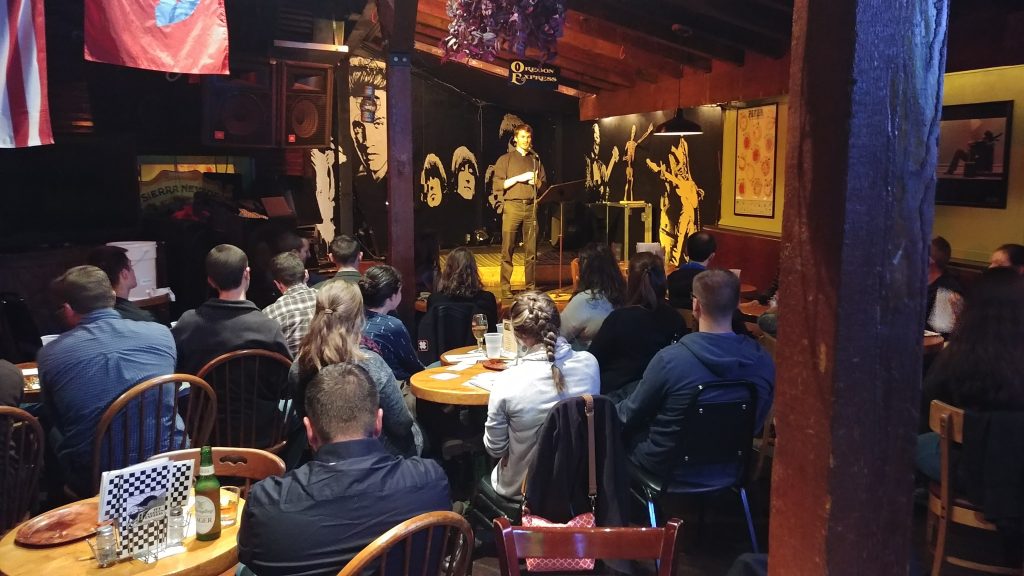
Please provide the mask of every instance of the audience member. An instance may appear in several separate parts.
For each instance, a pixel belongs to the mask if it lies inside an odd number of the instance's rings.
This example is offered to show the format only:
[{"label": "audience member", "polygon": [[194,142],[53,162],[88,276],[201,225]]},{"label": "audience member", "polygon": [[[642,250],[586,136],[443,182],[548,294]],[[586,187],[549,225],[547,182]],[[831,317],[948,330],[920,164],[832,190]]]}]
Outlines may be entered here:
[{"label": "audience member", "polygon": [[[698,486],[715,486],[733,479],[737,471],[731,466],[680,466],[673,448],[679,441],[681,422],[686,409],[695,396],[700,386],[723,380],[745,380],[754,384],[757,395],[756,429],[761,427],[772,404],[774,385],[774,367],[770,356],[752,339],[734,333],[730,324],[739,299],[739,279],[728,270],[708,270],[696,275],[693,284],[693,310],[699,329],[660,351],[652,359],[633,393],[618,405],[619,416],[624,426],[631,461],[649,472]],[[705,400],[732,400],[728,392],[710,393],[703,396]]]},{"label": "audience member", "polygon": [[345,363],[355,364],[366,370],[378,391],[383,417],[382,442],[395,454],[412,455],[416,452],[414,421],[405,403],[393,373],[381,356],[361,345],[361,338],[365,321],[362,296],[357,285],[349,282],[329,282],[318,292],[316,310],[310,324],[309,332],[300,345],[298,355],[289,375],[289,380],[294,391],[300,417],[307,384],[326,366]]},{"label": "audience member", "polygon": [[[310,257],[313,256],[312,262],[315,266],[318,262],[311,245],[310,239],[305,237],[301,237],[294,232],[288,231],[280,233],[275,240],[275,249],[277,254],[284,252],[291,252],[298,256],[302,262],[304,269],[310,262]],[[309,273],[307,269],[308,277],[306,283],[309,286],[313,286],[327,279],[315,270]]]},{"label": "audience member", "polygon": [[948,241],[941,236],[937,236],[931,242],[930,246],[928,275],[926,328],[947,336],[954,330],[958,316],[963,304],[963,289],[958,279],[947,270],[951,255],[951,247]]},{"label": "audience member", "polygon": [[447,479],[439,464],[429,459],[399,457],[387,452],[377,439],[381,435],[385,416],[380,406],[377,388],[364,369],[348,363],[323,367],[311,380],[305,394],[304,433],[316,454],[313,461],[280,477],[266,478],[252,487],[242,514],[238,537],[239,560],[250,570],[262,576],[295,575],[334,575],[368,544],[395,525],[423,513],[451,509]]},{"label": "audience member", "polygon": [[262,349],[280,353],[290,358],[290,353],[279,323],[263,314],[246,296],[250,273],[246,255],[240,248],[222,243],[210,250],[205,261],[208,282],[218,293],[218,297],[209,299],[199,307],[185,312],[172,330],[178,351],[178,372],[195,375],[206,363],[223,354],[241,349]]},{"label": "audience member", "polygon": [[322,288],[329,282],[336,280],[340,280],[356,284],[361,278],[359,267],[363,256],[360,245],[352,236],[341,234],[334,238],[330,244],[328,257],[331,262],[338,266],[338,271],[334,277],[315,285],[314,288],[318,290]]},{"label": "audience member", "polygon": [[363,335],[373,342],[377,351],[391,369],[396,379],[401,382],[407,381],[411,375],[424,369],[413,347],[409,333],[402,321],[388,313],[395,310],[401,301],[402,278],[394,267],[387,265],[375,265],[368,269],[364,277],[358,282],[366,312],[366,324],[363,330]]},{"label": "audience member", "polygon": [[583,248],[579,255],[579,278],[575,293],[561,314],[561,335],[576,349],[587,349],[608,315],[625,302],[626,284],[619,269],[618,264],[610,248],[606,244],[590,243]]},{"label": "audience member", "polygon": [[293,357],[297,354],[299,343],[306,334],[315,308],[317,292],[307,286],[308,275],[299,256],[291,252],[284,252],[274,257],[270,262],[270,271],[275,287],[281,295],[275,302],[263,310],[264,314],[279,323],[289,350]]},{"label": "audience member", "polygon": [[98,267],[107,275],[108,279],[116,294],[114,309],[125,319],[140,321],[156,321],[155,317],[149,312],[140,308],[128,300],[129,292],[138,285],[136,275],[125,248],[118,246],[100,246],[91,251],[87,259],[89,265]]},{"label": "audience member", "polygon": [[496,298],[491,292],[484,290],[475,257],[468,248],[458,247],[451,251],[447,256],[437,290],[428,297],[427,304],[428,309],[440,304],[463,303],[473,304],[473,313],[483,313],[488,317],[489,331],[495,331],[498,318],[498,312]]},{"label": "audience member", "polygon": [[486,451],[501,461],[480,484],[483,498],[493,501],[499,499],[520,500],[523,481],[532,460],[539,430],[552,407],[561,399],[599,392],[599,367],[592,354],[572,350],[567,341],[559,336],[560,318],[554,303],[545,293],[531,291],[516,295],[511,308],[511,319],[516,337],[527,350],[520,363],[498,374],[490,394],[484,440]]},{"label": "audience member", "polygon": [[[77,266],[67,271],[53,282],[51,289],[55,301],[59,303],[58,314],[71,329],[41,349],[38,356],[39,376],[43,383],[42,398],[52,423],[51,439],[67,483],[77,494],[86,495],[90,493],[92,470],[92,448],[96,427],[105,409],[121,394],[142,381],[175,372],[175,343],[168,329],[159,323],[125,320],[114,309],[115,293],[105,273],[95,266]],[[164,406],[152,406],[150,415],[163,414],[165,429],[177,429],[177,438],[166,437],[162,448],[167,449],[181,440],[184,425],[179,418],[171,425],[174,415],[173,394],[164,395]],[[106,462],[105,469],[114,469],[150,456],[139,453],[138,434],[124,432],[129,442],[127,460]],[[146,426],[145,434],[153,434],[157,426]]]},{"label": "audience member", "polygon": [[639,381],[650,360],[659,351],[689,332],[681,315],[665,302],[666,281],[661,257],[645,252],[635,255],[630,261],[625,306],[612,311],[605,320],[590,346],[589,351],[599,362],[601,373],[601,393],[617,401],[629,395]]},{"label": "audience member", "polygon": [[1024,245],[1016,244],[1004,244],[995,250],[990,258],[989,268],[1004,267],[1008,267],[1012,268],[1019,274],[1024,275]]},{"label": "audience member", "polygon": [[686,240],[686,249],[688,261],[670,274],[667,279],[670,305],[675,308],[692,309],[692,283],[697,274],[706,270],[716,254],[717,246],[714,236],[705,231],[700,231],[689,236]]},{"label": "audience member", "polygon": [[24,378],[20,369],[9,361],[0,358],[0,406],[18,407],[22,400],[25,385]]},{"label": "audience member", "polygon": [[[1024,411],[1024,355],[1019,353],[1024,347],[1024,280],[1010,268],[988,269],[978,277],[965,304],[959,323],[948,344],[933,362],[923,383],[921,420],[926,424],[931,401],[937,399],[966,410],[981,411],[995,410]],[[918,468],[933,480],[938,480],[938,435],[930,432],[920,436],[918,450]]]}]

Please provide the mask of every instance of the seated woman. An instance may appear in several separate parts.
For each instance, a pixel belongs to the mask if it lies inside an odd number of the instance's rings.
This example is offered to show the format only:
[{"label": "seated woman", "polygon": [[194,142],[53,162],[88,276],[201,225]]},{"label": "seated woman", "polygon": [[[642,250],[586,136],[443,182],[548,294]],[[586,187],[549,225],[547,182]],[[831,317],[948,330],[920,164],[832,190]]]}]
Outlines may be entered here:
[{"label": "seated woman", "polygon": [[363,335],[372,342],[374,349],[386,362],[399,382],[407,381],[411,375],[425,369],[414,350],[409,333],[402,321],[388,314],[401,303],[402,278],[394,267],[387,265],[376,265],[368,268],[358,283],[365,307],[366,323],[363,329]]},{"label": "seated woman", "polygon": [[601,374],[601,393],[610,397],[617,402],[626,397],[635,387],[651,359],[660,350],[689,332],[681,315],[665,301],[666,279],[661,258],[654,254],[645,252],[635,255],[630,261],[625,306],[612,311],[605,320],[590,346],[589,351],[599,362]]},{"label": "seated woman", "polygon": [[[1024,279],[1011,268],[987,269],[975,282],[966,301],[955,332],[930,368],[923,385],[921,419],[926,422],[931,401],[937,399],[960,408],[975,411],[1024,411],[1024,356],[1020,352],[1024,347]],[[929,432],[918,438],[917,467],[924,474],[937,482],[939,475],[939,445],[937,433]]]},{"label": "seated woman", "polygon": [[561,335],[576,349],[587,349],[607,316],[616,308],[622,305],[625,300],[626,285],[613,254],[607,245],[596,243],[590,243],[582,249],[579,255],[580,272],[576,292],[561,314]]},{"label": "seated woman", "polygon": [[427,309],[440,304],[459,303],[473,304],[473,314],[482,313],[488,317],[488,331],[495,332],[498,319],[497,303],[493,294],[484,290],[474,255],[467,247],[457,247],[448,254],[438,285],[438,291],[430,295],[427,300]]},{"label": "seated woman", "polygon": [[495,494],[506,500],[520,500],[523,481],[533,457],[538,432],[552,407],[560,400],[589,393],[597,395],[599,388],[599,370],[597,362],[590,353],[573,351],[564,338],[558,337],[559,315],[553,301],[544,293],[533,291],[517,295],[511,307],[511,316],[516,338],[528,349],[520,363],[500,373],[493,385],[489,400],[484,442],[486,450],[500,461],[490,475],[481,480],[481,495],[493,502]]},{"label": "seated woman", "polygon": [[[361,345],[362,330],[365,322],[362,297],[358,285],[347,282],[329,282],[318,290],[316,308],[307,334],[300,343],[298,354],[289,374],[289,383],[293,387],[297,416],[304,416],[305,386],[324,366],[346,363],[358,365],[367,371],[378,390],[383,417],[383,430],[380,439],[391,452],[403,455],[413,455],[417,452],[415,424],[412,416],[403,400],[399,387],[391,370],[381,356]],[[294,435],[289,437],[289,445],[296,439]],[[287,453],[294,453],[290,445]]]}]

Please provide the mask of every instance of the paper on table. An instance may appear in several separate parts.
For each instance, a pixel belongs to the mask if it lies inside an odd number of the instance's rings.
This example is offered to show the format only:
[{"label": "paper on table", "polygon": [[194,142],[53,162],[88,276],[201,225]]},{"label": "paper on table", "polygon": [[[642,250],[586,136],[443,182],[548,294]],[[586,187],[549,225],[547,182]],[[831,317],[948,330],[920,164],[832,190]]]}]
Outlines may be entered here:
[{"label": "paper on table", "polygon": [[462,363],[466,361],[474,361],[487,358],[485,352],[474,352],[476,351],[470,353],[446,355],[446,359],[450,362],[455,363]]},{"label": "paper on table", "polygon": [[26,369],[22,369],[22,372],[23,376],[37,376],[38,374],[38,368],[24,368]]},{"label": "paper on table", "polygon": [[472,367],[476,365],[476,361],[466,361],[451,365],[446,368],[446,370],[454,372],[458,372]]},{"label": "paper on table", "polygon": [[489,372],[475,376],[466,382],[466,385],[474,386],[485,390],[489,392],[492,391],[494,383],[496,382],[500,375],[499,373],[493,373]]},{"label": "paper on table", "polygon": [[940,334],[936,332],[929,330],[925,329],[924,332],[924,336],[927,337],[940,336]]},{"label": "paper on table", "polygon": [[431,374],[431,378],[439,380],[448,380],[455,379],[459,377],[459,375],[446,372],[439,372],[441,373]]}]

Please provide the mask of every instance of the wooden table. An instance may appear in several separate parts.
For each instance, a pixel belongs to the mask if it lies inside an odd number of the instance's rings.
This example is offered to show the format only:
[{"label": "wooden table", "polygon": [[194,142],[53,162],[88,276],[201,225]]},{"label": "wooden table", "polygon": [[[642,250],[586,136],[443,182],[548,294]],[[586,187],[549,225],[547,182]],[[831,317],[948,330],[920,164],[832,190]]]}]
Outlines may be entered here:
[{"label": "wooden table", "polygon": [[755,297],[758,293],[758,288],[754,285],[745,283],[741,283],[740,288],[740,293],[741,297],[750,299]]},{"label": "wooden table", "polygon": [[[99,568],[85,539],[63,545],[43,548],[27,548],[15,544],[15,538],[20,526],[13,528],[0,541],[0,573],[9,576],[40,576],[85,575],[108,576],[128,575],[157,576],[216,576],[232,568],[238,563],[237,544],[237,533],[245,500],[239,499],[238,521],[230,527],[223,528],[219,539],[208,542],[199,542],[193,537],[186,538],[184,544],[187,552],[163,558],[151,564],[135,560],[125,560],[107,568]],[[86,501],[97,501],[97,496]]]},{"label": "wooden table", "polygon": [[942,350],[945,342],[944,337],[940,335],[924,335],[923,351],[925,355],[937,353]]},{"label": "wooden table", "polygon": [[447,366],[458,363],[450,357],[467,354],[477,349],[477,345],[470,345],[449,350],[441,354],[440,359],[442,365]]},{"label": "wooden table", "polygon": [[554,302],[558,311],[563,312],[573,295],[571,289],[563,289],[562,291],[556,290],[552,290],[547,292]]},{"label": "wooden table", "polygon": [[[442,404],[477,406],[487,406],[489,397],[489,392],[481,388],[466,384],[469,379],[481,373],[492,372],[479,363],[460,371],[451,371],[448,366],[427,369],[412,375],[410,379],[410,384],[413,395],[420,399]],[[455,378],[444,380],[432,378],[438,374],[455,374]]]},{"label": "wooden table", "polygon": [[747,317],[756,319],[766,312],[771,307],[761,304],[755,300],[744,302],[742,302],[737,306],[742,314]]}]

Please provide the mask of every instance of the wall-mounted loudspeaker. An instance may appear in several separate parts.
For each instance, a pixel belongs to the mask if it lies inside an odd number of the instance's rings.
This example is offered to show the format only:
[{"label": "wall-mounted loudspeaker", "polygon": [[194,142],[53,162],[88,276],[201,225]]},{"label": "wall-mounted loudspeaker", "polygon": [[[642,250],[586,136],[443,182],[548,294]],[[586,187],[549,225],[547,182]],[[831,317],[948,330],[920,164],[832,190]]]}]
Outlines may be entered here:
[{"label": "wall-mounted loudspeaker", "polygon": [[284,147],[326,147],[330,145],[331,133],[333,85],[333,67],[326,65],[305,63],[283,62],[281,74],[282,111],[280,124],[281,142]]},{"label": "wall-mounted loudspeaker", "polygon": [[204,144],[243,147],[269,147],[277,145],[278,111],[277,92],[275,88],[276,63],[272,61],[232,62],[230,76],[205,76],[203,82],[203,132],[202,137]]}]

